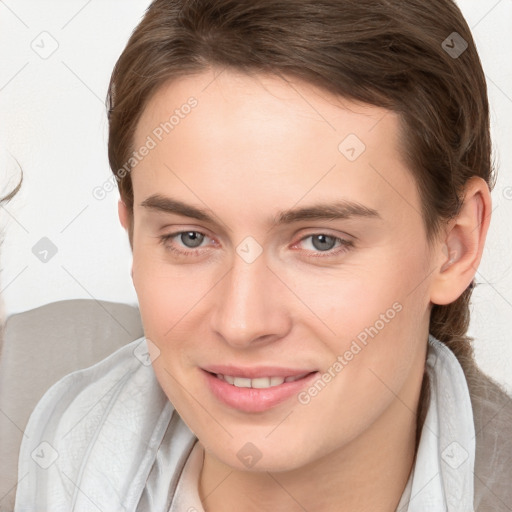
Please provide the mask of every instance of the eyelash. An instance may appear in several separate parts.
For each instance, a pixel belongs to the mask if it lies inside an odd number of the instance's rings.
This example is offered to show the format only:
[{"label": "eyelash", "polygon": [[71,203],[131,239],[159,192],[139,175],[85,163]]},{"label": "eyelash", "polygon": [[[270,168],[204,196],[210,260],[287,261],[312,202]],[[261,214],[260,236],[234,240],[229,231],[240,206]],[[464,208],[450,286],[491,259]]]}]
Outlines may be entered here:
[{"label": "eyelash", "polygon": [[[298,243],[302,242],[308,238],[320,235],[324,235],[335,240],[335,242],[339,242],[341,244],[335,249],[331,249],[327,251],[311,251],[315,254],[310,257],[331,257],[339,255],[346,252],[351,249],[354,245],[352,241],[347,240],[324,233],[320,232],[310,234],[300,239]],[[159,237],[159,241],[166,249],[183,256],[200,256],[202,252],[202,248],[185,250],[179,249],[172,245],[168,245],[168,242],[179,235],[187,233],[194,233],[206,236],[207,235],[199,231],[191,230],[189,231],[181,231],[160,236]]]}]

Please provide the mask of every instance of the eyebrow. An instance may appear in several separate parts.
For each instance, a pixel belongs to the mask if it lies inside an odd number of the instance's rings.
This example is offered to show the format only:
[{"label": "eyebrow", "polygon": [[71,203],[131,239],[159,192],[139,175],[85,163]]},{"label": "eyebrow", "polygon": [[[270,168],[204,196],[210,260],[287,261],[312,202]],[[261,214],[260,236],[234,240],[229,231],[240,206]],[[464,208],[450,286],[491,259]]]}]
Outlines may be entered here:
[{"label": "eyebrow", "polygon": [[[376,218],[381,219],[380,214],[375,210],[355,202],[345,200],[342,200],[331,203],[320,203],[305,207],[288,209],[280,212],[275,216],[270,218],[269,224],[273,226],[290,224],[301,221],[308,220],[328,220],[347,219],[355,217],[372,218]],[[175,214],[215,224],[214,216],[210,210],[196,207],[185,203],[170,197],[166,197],[159,194],[155,194],[150,196],[140,203],[140,206],[147,208],[151,210],[168,214]]]}]

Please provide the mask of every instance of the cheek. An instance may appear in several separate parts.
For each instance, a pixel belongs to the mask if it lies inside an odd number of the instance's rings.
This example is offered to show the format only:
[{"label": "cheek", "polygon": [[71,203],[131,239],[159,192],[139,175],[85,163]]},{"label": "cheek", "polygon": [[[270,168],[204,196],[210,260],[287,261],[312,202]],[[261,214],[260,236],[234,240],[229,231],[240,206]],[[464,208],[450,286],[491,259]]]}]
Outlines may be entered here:
[{"label": "cheek", "polygon": [[[429,274],[423,248],[419,245],[413,250],[403,244],[395,244],[395,246],[377,247],[371,250],[363,251],[349,257],[339,268],[301,269],[280,269],[284,282],[293,283],[294,298],[290,293],[289,304],[298,299],[304,303],[302,321],[315,322],[327,338],[334,338],[345,342],[358,336],[360,332],[375,325],[379,331],[392,330],[392,326],[414,322],[414,317],[428,308],[428,296],[426,292],[426,278]],[[339,345],[336,350],[343,349]]]},{"label": "cheek", "polygon": [[149,246],[145,249],[139,245],[134,251],[133,262],[133,282],[138,298],[142,318],[147,336],[151,335],[157,340],[163,340],[170,335],[175,328],[179,328],[181,318],[186,320],[187,316],[205,294],[207,290],[206,286],[207,280],[198,277],[196,273],[191,274],[190,267],[180,267],[169,265],[161,255],[159,250]]},{"label": "cheek", "polygon": [[193,327],[190,322],[191,311],[194,303],[197,303],[197,290],[185,285],[186,279],[172,272],[170,268],[148,256],[149,251],[144,255],[144,251],[134,252],[133,280],[137,295],[145,335],[156,348],[153,349],[157,357],[152,357],[152,365],[158,381],[169,399],[181,414],[190,409],[189,396],[183,391],[185,382],[189,379],[188,372],[190,368],[188,361],[190,346],[190,331]]},{"label": "cheek", "polygon": [[402,387],[426,341],[428,330],[429,302],[428,297],[428,265],[423,248],[419,245],[412,250],[399,247],[386,251],[376,251],[365,261],[359,260],[338,275],[316,281],[315,289],[311,288],[312,280],[304,278],[297,279],[297,295],[308,298],[308,306],[316,314],[308,321],[309,327],[317,324],[316,334],[331,357],[323,370],[336,375],[324,396],[326,402],[338,403],[342,396],[345,411],[358,411],[359,417],[370,414],[389,399],[390,389],[396,392]]}]

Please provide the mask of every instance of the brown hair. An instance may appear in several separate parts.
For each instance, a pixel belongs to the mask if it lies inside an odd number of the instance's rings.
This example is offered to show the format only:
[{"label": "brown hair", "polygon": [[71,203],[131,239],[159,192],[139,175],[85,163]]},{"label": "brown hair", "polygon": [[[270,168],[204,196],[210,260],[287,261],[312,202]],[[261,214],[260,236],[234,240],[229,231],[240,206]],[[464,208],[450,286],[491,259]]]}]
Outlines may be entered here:
[{"label": "brown hair", "polygon": [[[438,233],[442,221],[455,217],[461,207],[463,186],[472,175],[480,176],[493,188],[488,102],[485,78],[470,30],[453,0],[264,0],[154,0],[133,33],[112,74],[108,97],[110,130],[108,151],[111,168],[118,181],[121,198],[133,214],[133,193],[130,174],[123,171],[133,151],[133,135],[140,116],[152,95],[168,80],[201,72],[210,67],[227,68],[246,73],[267,73],[298,78],[341,96],[388,109],[399,114],[402,124],[404,158],[415,178],[422,201],[422,213],[429,241]],[[472,341],[467,334],[472,283],[457,300],[448,305],[433,305],[429,331],[453,350],[467,372],[473,365]],[[464,40],[468,47],[459,55],[449,52],[450,48],[464,49]]]},{"label": "brown hair", "polygon": [[[19,163],[18,166],[20,170],[20,176],[19,180],[17,184],[10,192],[6,193],[6,195],[2,196],[0,196],[0,207],[4,202],[6,203],[13,199],[16,194],[18,193],[21,188],[23,181],[23,173],[20,166],[19,167]],[[17,161],[15,162],[18,163]]]}]

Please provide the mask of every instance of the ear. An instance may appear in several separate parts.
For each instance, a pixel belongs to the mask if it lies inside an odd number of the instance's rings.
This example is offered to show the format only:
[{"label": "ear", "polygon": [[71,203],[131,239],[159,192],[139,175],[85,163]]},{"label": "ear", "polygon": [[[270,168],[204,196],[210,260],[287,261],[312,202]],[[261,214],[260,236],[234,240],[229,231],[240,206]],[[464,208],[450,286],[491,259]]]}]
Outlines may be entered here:
[{"label": "ear", "polygon": [[[121,199],[118,202],[118,213],[119,219],[121,224],[128,234],[130,246],[133,254],[132,227],[132,222],[129,210],[125,203]],[[130,273],[133,281],[133,260]]]},{"label": "ear", "polygon": [[124,202],[122,200],[118,200],[118,214],[120,222],[124,229],[128,231],[129,227],[129,214],[128,209]]},{"label": "ear", "polygon": [[430,299],[433,304],[445,305],[455,301],[471,283],[480,263],[491,216],[491,197],[488,185],[482,178],[474,176],[468,180],[464,192],[464,202],[458,215],[448,223],[447,228],[436,244],[434,256],[436,267],[432,281]]}]

